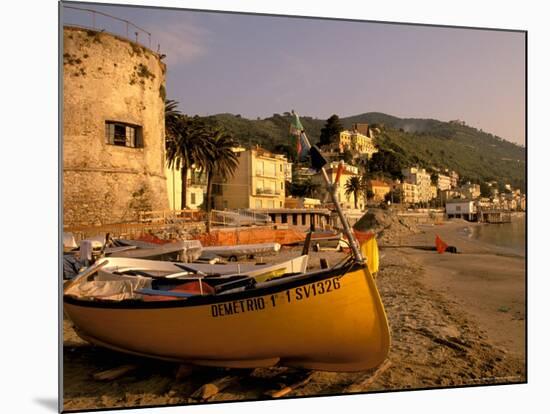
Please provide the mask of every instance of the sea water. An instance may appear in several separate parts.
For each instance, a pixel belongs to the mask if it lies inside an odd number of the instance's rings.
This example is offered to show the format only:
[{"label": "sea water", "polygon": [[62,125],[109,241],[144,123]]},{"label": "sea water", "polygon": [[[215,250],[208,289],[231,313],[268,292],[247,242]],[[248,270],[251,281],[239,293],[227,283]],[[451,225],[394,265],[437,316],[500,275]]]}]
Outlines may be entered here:
[{"label": "sea water", "polygon": [[526,247],[526,242],[525,227],[526,223],[525,214],[520,214],[512,216],[511,223],[493,224],[484,224],[473,228],[472,238],[487,243],[510,249],[519,254],[525,255]]}]

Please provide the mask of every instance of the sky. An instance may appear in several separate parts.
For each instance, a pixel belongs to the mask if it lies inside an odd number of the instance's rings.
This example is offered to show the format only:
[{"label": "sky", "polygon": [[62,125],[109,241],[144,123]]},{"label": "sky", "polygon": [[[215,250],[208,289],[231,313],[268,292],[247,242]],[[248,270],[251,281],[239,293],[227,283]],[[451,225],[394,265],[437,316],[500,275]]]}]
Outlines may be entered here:
[{"label": "sky", "polygon": [[[220,113],[234,113],[250,119],[263,118],[295,109],[299,114],[325,119],[334,114],[344,117],[369,112],[381,112],[406,118],[462,119],[467,124],[521,145],[525,145],[525,34],[518,32],[479,30],[377,23],[204,12],[170,9],[72,4],[71,6],[97,10],[132,22],[151,33],[151,49],[166,55],[167,71],[167,97],[179,102],[181,111],[188,114],[209,115]],[[126,24],[100,15],[92,19],[91,13],[64,8],[63,23],[91,26],[122,35],[126,35]],[[141,32],[137,38],[148,47],[148,37]],[[130,30],[130,36],[135,40],[134,30]]]}]

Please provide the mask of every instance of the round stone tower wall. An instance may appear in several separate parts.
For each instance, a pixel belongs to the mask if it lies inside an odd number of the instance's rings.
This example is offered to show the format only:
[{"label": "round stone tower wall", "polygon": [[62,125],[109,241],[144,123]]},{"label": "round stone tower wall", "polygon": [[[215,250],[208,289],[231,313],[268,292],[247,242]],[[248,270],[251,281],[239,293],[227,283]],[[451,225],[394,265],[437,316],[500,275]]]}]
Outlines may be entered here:
[{"label": "round stone tower wall", "polygon": [[165,65],[156,53],[138,44],[114,35],[75,27],[64,27],[63,70],[63,218],[65,226],[94,225],[135,221],[140,211],[168,209],[168,201],[164,168],[165,152],[164,110],[165,88]]}]

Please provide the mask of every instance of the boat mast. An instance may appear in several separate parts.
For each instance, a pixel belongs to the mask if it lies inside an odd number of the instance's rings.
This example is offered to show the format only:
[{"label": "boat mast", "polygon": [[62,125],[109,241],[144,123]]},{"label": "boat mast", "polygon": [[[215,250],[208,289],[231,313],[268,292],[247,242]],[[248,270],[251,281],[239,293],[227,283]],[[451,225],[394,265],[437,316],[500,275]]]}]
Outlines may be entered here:
[{"label": "boat mast", "polygon": [[[336,194],[336,183],[332,183],[328,175],[324,166],[322,166],[320,170],[327,187],[328,192],[335,207],[340,220],[343,226],[344,232],[349,242],[355,261],[361,264],[365,261],[358,246],[359,245],[344,214]],[[303,129],[300,133],[306,148],[310,151],[312,146],[304,130]]]}]

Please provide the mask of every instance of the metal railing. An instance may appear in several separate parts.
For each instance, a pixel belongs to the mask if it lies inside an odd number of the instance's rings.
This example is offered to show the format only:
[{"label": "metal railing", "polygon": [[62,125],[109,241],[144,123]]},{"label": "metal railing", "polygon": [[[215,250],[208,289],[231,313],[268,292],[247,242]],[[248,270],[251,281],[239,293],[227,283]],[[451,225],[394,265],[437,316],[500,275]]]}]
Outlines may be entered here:
[{"label": "metal railing", "polygon": [[280,195],[280,192],[274,189],[268,188],[256,188],[256,195],[271,195],[276,196]]},{"label": "metal railing", "polygon": [[272,224],[271,218],[268,214],[259,213],[245,209],[240,209],[236,210],[228,210],[224,211],[218,210],[211,210],[211,225],[229,227],[235,227],[257,225],[268,225]]},{"label": "metal railing", "polygon": [[[79,27],[87,29],[99,30],[104,32],[123,37],[131,41],[142,45],[151,49],[152,37],[151,33],[132,22],[128,20],[113,16],[106,13],[91,9],[75,7],[67,5],[63,5],[63,9],[68,9],[89,14],[91,21],[91,26],[67,22],[63,21],[63,25]],[[120,33],[115,33],[106,30],[106,28],[97,24],[97,16],[99,15],[123,23],[123,28],[126,34]],[[140,33],[146,35],[147,39],[147,44],[139,40]],[[157,53],[160,53],[160,44],[157,45]],[[131,34],[135,36],[135,38],[131,38]],[[132,29],[133,33],[129,33]]]},{"label": "metal railing", "polygon": [[183,210],[167,210],[147,211],[139,212],[138,219],[139,223],[174,224],[200,221],[204,219],[204,214],[201,210],[195,209],[187,209]]}]

